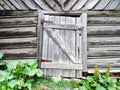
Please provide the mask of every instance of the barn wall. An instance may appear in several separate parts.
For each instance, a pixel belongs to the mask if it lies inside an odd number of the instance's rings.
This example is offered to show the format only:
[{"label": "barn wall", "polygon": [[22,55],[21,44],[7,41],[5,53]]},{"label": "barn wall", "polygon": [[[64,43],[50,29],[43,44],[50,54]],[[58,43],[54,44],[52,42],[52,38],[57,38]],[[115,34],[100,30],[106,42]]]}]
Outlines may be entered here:
[{"label": "barn wall", "polygon": [[4,53],[4,55],[3,59],[13,59],[11,60],[18,59],[23,59],[36,58],[36,46],[37,48],[36,40],[37,18],[37,11],[0,11],[0,53]]},{"label": "barn wall", "polygon": [[89,13],[88,14],[88,68],[89,72],[91,72],[95,66],[96,65],[98,65],[103,68],[101,68],[102,71],[105,66],[106,68],[106,64],[109,62],[113,63],[112,64],[112,71],[118,71],[116,72],[120,71],[120,11],[95,11],[92,13],[93,12]]}]

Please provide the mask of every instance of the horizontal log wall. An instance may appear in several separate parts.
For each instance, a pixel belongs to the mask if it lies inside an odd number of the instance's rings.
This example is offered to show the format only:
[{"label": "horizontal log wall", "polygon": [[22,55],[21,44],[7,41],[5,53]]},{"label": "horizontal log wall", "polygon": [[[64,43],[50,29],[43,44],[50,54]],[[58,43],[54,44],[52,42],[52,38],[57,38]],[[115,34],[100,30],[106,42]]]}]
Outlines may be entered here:
[{"label": "horizontal log wall", "polygon": [[37,25],[37,11],[0,11],[0,53],[4,53],[4,55],[3,59],[6,60],[6,59],[8,60],[13,59],[11,60],[18,59],[31,59],[36,58],[37,44],[36,40],[37,34],[36,35]]},{"label": "horizontal log wall", "polygon": [[93,72],[93,68],[97,65],[101,67],[101,71],[102,70],[106,67],[108,62],[112,63],[112,72],[120,72],[120,15],[120,11],[107,11],[103,13],[99,11],[98,10],[98,14],[96,10],[96,13],[92,13],[92,12],[88,14],[88,70],[90,73],[92,69]]}]

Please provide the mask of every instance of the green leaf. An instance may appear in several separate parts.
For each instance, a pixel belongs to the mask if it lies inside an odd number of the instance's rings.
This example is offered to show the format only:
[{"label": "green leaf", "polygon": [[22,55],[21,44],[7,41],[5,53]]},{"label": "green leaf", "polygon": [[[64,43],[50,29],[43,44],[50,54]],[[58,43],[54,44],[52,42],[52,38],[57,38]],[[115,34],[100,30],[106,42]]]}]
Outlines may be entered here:
[{"label": "green leaf", "polygon": [[8,82],[8,86],[11,88],[14,88],[17,84],[17,80],[11,80]]},{"label": "green leaf", "polygon": [[114,87],[108,86],[108,90],[116,90],[116,88]]},{"label": "green leaf", "polygon": [[5,88],[7,87],[3,85],[1,88],[3,90],[8,90]]},{"label": "green leaf", "polygon": [[41,77],[43,75],[43,71],[39,69],[38,69],[36,73],[38,77]]},{"label": "green leaf", "polygon": [[104,87],[99,84],[97,85],[95,90],[106,90]]},{"label": "green leaf", "polygon": [[10,70],[16,69],[18,62],[18,61],[13,60],[11,61],[7,64],[7,68]]},{"label": "green leaf", "polygon": [[79,86],[79,90],[88,90],[85,86],[81,86],[80,88]]},{"label": "green leaf", "polygon": [[92,90],[90,85],[88,81],[87,80],[83,80],[81,81],[84,86],[87,86],[85,87],[89,90]]},{"label": "green leaf", "polygon": [[94,78],[89,76],[86,78],[89,82],[95,81],[94,80]]}]

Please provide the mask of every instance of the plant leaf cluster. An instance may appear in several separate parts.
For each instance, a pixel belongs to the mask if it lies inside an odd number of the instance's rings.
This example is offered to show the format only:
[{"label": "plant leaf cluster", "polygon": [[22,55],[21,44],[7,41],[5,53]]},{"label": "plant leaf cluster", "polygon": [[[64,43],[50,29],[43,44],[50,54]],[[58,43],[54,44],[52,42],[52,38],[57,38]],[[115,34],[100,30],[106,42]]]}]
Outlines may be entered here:
[{"label": "plant leaf cluster", "polygon": [[120,80],[116,78],[110,77],[110,70],[111,66],[109,63],[108,66],[106,67],[108,67],[105,73],[104,74],[99,72],[99,68],[97,65],[94,72],[94,76],[92,77],[88,76],[86,79],[82,80],[81,79],[79,90],[120,90]]},{"label": "plant leaf cluster", "polygon": [[[4,70],[2,70],[4,69],[0,70],[0,90],[32,90],[32,88],[35,83],[34,83],[36,79],[37,78],[41,77],[43,74],[42,70],[37,68],[38,64],[37,66],[37,60],[33,59],[35,60],[28,60],[26,61],[22,60],[18,60],[10,61],[6,64],[5,62],[1,61],[1,62],[5,64],[0,64],[0,66],[6,65],[5,66],[7,67]],[[2,57],[2,55],[0,55],[1,59]]]}]

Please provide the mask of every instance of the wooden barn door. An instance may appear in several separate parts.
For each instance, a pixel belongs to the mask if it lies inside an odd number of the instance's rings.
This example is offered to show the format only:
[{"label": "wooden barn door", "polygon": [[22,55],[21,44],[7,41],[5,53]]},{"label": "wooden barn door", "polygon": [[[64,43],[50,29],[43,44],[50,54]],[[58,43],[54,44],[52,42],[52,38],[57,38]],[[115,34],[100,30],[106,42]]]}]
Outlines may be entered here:
[{"label": "wooden barn door", "polygon": [[[84,52],[85,52],[86,45],[83,46],[83,42],[85,45],[86,40],[86,35],[83,33],[86,24],[81,24],[84,22],[86,23],[85,18],[86,18],[86,14],[81,14],[81,16],[79,17],[63,16],[45,15],[44,14],[44,18],[42,21],[42,31],[43,29],[42,36],[42,45],[41,49],[42,51],[41,68],[44,68],[44,74],[47,75],[55,76],[72,77],[76,77],[78,78],[82,76],[82,66],[83,54],[85,58],[86,53],[82,54]],[[85,36],[85,37],[81,35],[83,35],[84,34]],[[85,17],[84,19],[82,18]]]}]

